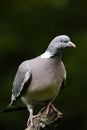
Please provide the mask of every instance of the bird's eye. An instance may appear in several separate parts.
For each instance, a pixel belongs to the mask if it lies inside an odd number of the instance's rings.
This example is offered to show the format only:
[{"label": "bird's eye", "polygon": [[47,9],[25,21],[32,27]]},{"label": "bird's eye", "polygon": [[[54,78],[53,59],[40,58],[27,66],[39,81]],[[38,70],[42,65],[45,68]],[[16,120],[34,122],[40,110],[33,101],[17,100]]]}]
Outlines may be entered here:
[{"label": "bird's eye", "polygon": [[61,40],[61,42],[68,43],[68,40]]},{"label": "bird's eye", "polygon": [[68,40],[63,41],[66,43],[68,43]]}]

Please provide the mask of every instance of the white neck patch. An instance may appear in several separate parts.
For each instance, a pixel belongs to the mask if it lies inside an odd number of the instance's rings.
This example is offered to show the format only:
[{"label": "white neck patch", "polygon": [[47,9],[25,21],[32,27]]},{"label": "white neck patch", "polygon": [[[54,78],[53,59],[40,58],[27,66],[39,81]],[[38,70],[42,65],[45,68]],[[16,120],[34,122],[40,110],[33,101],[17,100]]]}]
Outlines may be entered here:
[{"label": "white neck patch", "polygon": [[52,54],[48,51],[47,51],[41,55],[42,60],[43,59],[46,59],[52,57]]}]

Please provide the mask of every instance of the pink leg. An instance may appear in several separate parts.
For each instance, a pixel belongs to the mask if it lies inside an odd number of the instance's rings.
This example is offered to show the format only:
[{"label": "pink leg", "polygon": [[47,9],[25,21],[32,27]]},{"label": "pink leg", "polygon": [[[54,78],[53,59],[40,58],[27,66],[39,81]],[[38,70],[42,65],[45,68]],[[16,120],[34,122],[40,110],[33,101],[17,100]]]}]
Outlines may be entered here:
[{"label": "pink leg", "polygon": [[30,114],[27,122],[27,128],[30,124],[30,122],[32,126],[33,124],[33,109],[31,105],[28,105],[27,107]]},{"label": "pink leg", "polygon": [[40,116],[38,115],[33,115],[35,116],[31,115],[33,116],[29,116],[27,123],[27,126],[28,128],[31,123],[31,126],[34,126],[34,119]]},{"label": "pink leg", "polygon": [[50,102],[47,106],[46,115],[48,115],[51,103]]},{"label": "pink leg", "polygon": [[33,107],[30,105],[27,106],[27,107],[30,114],[27,122],[27,127],[29,127],[29,125],[34,126],[34,119],[37,117],[39,117],[39,115],[33,115]]},{"label": "pink leg", "polygon": [[56,111],[56,109],[51,102],[47,105],[46,114],[47,115],[48,115],[50,107],[55,111]]}]

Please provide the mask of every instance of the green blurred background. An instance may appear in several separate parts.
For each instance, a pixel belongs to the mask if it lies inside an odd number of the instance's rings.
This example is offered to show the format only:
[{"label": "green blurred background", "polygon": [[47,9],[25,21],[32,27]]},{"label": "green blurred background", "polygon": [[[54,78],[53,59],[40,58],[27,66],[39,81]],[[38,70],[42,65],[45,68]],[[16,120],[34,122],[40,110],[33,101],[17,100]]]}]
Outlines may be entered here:
[{"label": "green blurred background", "polygon": [[4,0],[0,0],[0,126],[0,130],[23,130],[26,128],[26,124],[28,116],[28,112],[26,111],[7,113],[5,114],[1,113],[3,109],[7,106],[10,101],[11,92],[13,80],[19,64],[26,59],[30,59],[44,52],[48,45],[51,40],[56,36],[61,34],[65,34],[70,36],[71,40],[76,44],[77,48],[75,49],[66,49],[63,55],[63,60],[66,67],[67,73],[67,80],[65,88],[60,93],[58,97],[55,102],[54,101],[55,106],[59,108],[59,110],[63,112],[63,120],[59,124],[56,129],[65,130],[87,130],[87,1],[83,0],[30,0],[7,0],[9,1]]}]

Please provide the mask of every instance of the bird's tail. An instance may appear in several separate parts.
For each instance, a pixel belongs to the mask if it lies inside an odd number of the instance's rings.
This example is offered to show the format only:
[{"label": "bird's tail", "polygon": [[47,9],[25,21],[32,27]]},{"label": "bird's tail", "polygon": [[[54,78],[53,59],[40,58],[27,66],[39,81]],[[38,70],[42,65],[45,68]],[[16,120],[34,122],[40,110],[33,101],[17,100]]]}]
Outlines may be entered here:
[{"label": "bird's tail", "polygon": [[26,109],[26,106],[16,106],[11,103],[4,109],[6,110],[3,110],[3,113],[15,111],[18,111]]}]

